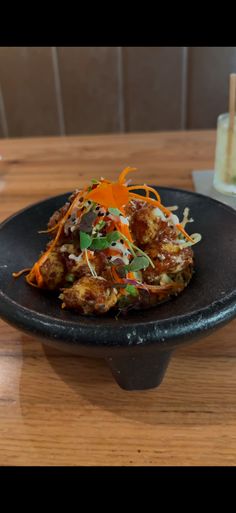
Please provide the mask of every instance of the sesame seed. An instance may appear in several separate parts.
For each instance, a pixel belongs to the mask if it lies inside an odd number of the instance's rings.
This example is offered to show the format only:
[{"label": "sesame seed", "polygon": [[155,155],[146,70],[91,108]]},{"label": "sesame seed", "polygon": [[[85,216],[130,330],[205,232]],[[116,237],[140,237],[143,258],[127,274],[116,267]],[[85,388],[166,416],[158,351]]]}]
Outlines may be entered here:
[{"label": "sesame seed", "polygon": [[98,206],[94,209],[97,211],[101,208]]},{"label": "sesame seed", "polygon": [[124,240],[122,239],[120,239],[120,243],[124,244]]},{"label": "sesame seed", "polygon": [[116,242],[112,242],[111,246],[112,244],[112,246],[116,246]]},{"label": "sesame seed", "polygon": [[98,216],[102,217],[100,216],[104,216],[104,213],[100,212],[99,211]]},{"label": "sesame seed", "polygon": [[91,204],[91,202],[92,201],[88,200],[88,204]]}]

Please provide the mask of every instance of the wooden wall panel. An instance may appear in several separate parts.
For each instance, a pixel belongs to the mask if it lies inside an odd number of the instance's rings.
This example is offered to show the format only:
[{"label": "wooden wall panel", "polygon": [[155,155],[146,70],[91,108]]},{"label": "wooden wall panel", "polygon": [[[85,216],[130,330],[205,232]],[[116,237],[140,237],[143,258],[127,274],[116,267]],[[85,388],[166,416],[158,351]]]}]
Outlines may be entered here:
[{"label": "wooden wall panel", "polygon": [[119,132],[122,128],[122,112],[120,108],[121,95],[120,68],[121,70],[120,53],[119,47],[58,47],[58,53],[59,73],[61,82],[61,86],[66,134],[91,134],[113,132]]},{"label": "wooden wall panel", "polygon": [[58,116],[55,89],[54,75],[52,63],[52,51],[50,47],[0,47],[0,82],[5,106],[9,135],[12,137],[31,136],[59,134]]},{"label": "wooden wall panel", "polygon": [[47,135],[112,133],[117,132],[193,129],[215,128],[218,114],[226,111],[228,107],[228,82],[230,72],[236,72],[236,47],[57,47],[0,47],[0,137],[17,137]]},{"label": "wooden wall panel", "polygon": [[189,51],[188,76],[188,99],[187,104],[188,108],[187,119],[187,128],[194,129],[215,128],[218,114],[228,111],[228,92],[229,74],[236,71],[236,47],[191,47]]},{"label": "wooden wall panel", "polygon": [[182,47],[124,47],[124,71],[125,113],[126,129],[129,131],[170,130],[184,128],[183,124],[182,99],[184,83],[184,72],[185,68],[184,57],[184,52]]}]

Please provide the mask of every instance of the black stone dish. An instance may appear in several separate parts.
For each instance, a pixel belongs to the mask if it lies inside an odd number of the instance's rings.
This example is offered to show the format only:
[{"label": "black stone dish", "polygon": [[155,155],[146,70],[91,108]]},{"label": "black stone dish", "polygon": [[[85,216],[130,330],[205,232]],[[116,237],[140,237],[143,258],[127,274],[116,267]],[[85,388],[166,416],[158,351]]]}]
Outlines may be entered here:
[{"label": "black stone dish", "polygon": [[16,280],[12,278],[12,272],[31,266],[45,246],[47,235],[38,235],[37,230],[44,229],[52,212],[64,204],[69,194],[53,197],[27,208],[8,219],[0,227],[0,315],[6,322],[27,333],[39,338],[44,342],[80,355],[104,358],[110,367],[116,381],[123,388],[128,390],[147,389],[158,386],[162,380],[174,349],[206,335],[228,322],[236,316],[236,273],[235,269],[236,255],[236,211],[215,200],[202,195],[181,190],[158,187],[164,205],[178,205],[180,219],[185,206],[190,207],[190,213],[196,222],[188,225],[190,233],[198,232],[202,233],[202,241],[194,247],[196,260],[195,273],[188,287],[178,296],[165,303],[148,310],[131,312],[125,317],[121,315],[117,321],[114,313],[99,317],[86,317],[60,308],[61,303],[55,294],[33,288],[28,285],[23,277]]}]

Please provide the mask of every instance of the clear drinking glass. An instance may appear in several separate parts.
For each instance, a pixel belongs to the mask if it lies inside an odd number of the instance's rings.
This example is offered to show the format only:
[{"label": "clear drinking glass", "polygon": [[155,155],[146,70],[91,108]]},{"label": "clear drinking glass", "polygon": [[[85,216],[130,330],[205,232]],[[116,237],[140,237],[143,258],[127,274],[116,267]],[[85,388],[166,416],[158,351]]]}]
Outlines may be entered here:
[{"label": "clear drinking glass", "polygon": [[236,195],[236,115],[235,117],[233,130],[229,129],[229,113],[219,115],[217,122],[217,133],[215,157],[215,168],[214,181],[213,181],[215,189],[225,194]]}]

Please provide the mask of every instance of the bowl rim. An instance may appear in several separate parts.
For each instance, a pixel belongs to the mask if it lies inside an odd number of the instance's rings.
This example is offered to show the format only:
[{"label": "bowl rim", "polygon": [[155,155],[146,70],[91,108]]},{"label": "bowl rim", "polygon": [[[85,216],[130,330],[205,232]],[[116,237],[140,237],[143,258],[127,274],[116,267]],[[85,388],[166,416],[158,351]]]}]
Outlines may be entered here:
[{"label": "bowl rim", "polygon": [[[101,317],[92,317],[93,323],[87,324],[85,315],[76,321],[54,318],[48,315],[23,306],[8,297],[4,292],[0,289],[0,316],[7,322],[29,333],[52,340],[56,339],[68,343],[69,339],[73,340],[77,345],[112,347],[138,345],[143,346],[158,343],[164,348],[172,343],[177,345],[190,338],[196,338],[202,331],[205,336],[207,331],[217,328],[231,320],[236,316],[236,290],[216,300],[203,308],[179,315],[174,316],[168,319],[144,321],[137,323],[131,316],[128,323],[115,325],[115,318],[107,319],[105,324],[101,326]],[[158,190],[185,193],[205,199],[225,209],[236,216],[236,210],[229,206],[208,196],[183,189],[153,185]],[[26,211],[55,199],[69,195],[72,192],[66,192],[61,194],[52,196],[31,204],[11,215],[0,224],[0,230],[17,216]],[[116,327],[116,340],[112,342],[111,329]]]}]

